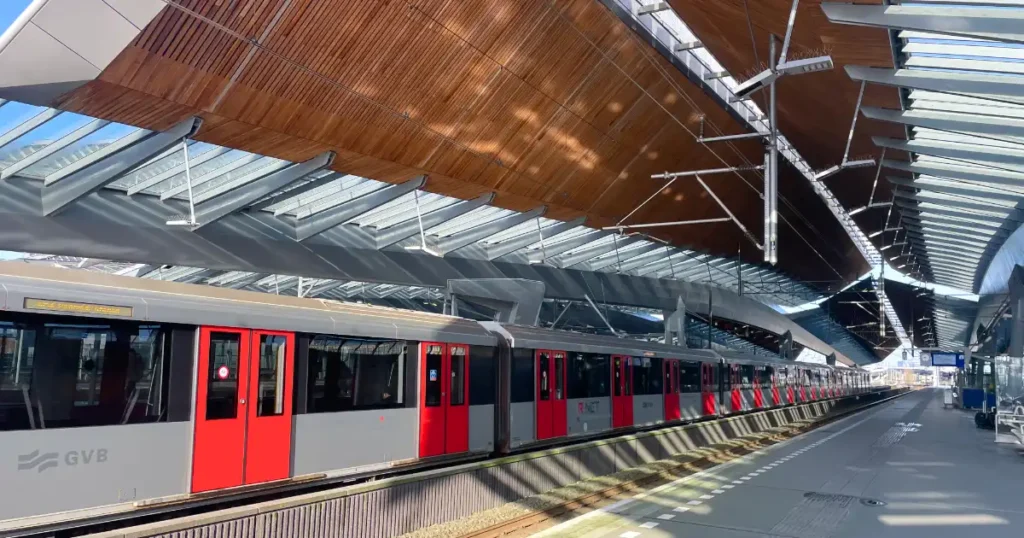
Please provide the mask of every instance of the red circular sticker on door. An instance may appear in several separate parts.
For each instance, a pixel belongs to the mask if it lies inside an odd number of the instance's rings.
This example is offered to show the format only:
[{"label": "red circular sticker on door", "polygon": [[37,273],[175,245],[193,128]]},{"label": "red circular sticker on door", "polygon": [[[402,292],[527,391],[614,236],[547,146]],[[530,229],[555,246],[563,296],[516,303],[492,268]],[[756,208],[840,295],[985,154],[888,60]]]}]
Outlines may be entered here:
[{"label": "red circular sticker on door", "polygon": [[229,375],[229,370],[227,366],[225,365],[221,365],[217,370],[217,375],[219,379],[226,379]]}]

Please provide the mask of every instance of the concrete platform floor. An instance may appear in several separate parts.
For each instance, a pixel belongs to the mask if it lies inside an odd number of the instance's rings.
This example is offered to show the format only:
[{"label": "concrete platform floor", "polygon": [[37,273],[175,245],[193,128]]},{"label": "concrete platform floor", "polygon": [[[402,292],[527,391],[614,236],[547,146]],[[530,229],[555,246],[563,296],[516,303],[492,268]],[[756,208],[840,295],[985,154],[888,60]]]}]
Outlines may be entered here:
[{"label": "concrete platform floor", "polygon": [[994,432],[976,429],[972,413],[943,408],[940,390],[924,389],[746,457],[660,487],[553,527],[535,536],[586,538],[645,538],[686,537],[716,538],[775,537],[883,537],[979,538],[1024,536],[1024,455],[1012,446],[994,444]]}]

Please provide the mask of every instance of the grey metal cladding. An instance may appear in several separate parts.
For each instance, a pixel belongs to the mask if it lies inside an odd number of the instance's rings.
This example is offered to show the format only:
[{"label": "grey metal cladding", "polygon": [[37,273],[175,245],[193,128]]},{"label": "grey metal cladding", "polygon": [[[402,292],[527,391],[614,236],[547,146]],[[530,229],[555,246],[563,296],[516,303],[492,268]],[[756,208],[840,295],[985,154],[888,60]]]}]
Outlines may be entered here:
[{"label": "grey metal cladding", "polygon": [[501,326],[512,339],[514,347],[532,349],[549,349],[562,351],[614,355],[645,356],[654,353],[657,357],[708,362],[718,362],[718,357],[716,353],[708,350],[688,349],[652,342],[645,342],[628,339],[623,339],[607,336],[561,331],[529,326],[502,324]]},{"label": "grey metal cladding", "polygon": [[456,317],[380,307],[267,294],[212,287],[51,268],[15,262],[0,262],[0,285],[7,289],[9,310],[24,311],[24,298],[59,300],[133,307],[132,319],[172,323],[258,328],[427,341],[439,340],[474,345],[496,345],[496,337],[474,322]]}]

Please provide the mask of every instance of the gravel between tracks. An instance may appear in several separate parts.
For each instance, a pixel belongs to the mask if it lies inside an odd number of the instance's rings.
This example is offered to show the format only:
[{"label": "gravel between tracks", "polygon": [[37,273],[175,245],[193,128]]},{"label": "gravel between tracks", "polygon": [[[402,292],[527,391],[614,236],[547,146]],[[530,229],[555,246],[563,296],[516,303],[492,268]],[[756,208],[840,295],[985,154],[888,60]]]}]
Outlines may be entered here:
[{"label": "gravel between tracks", "polygon": [[760,441],[796,428],[802,424],[795,423],[787,426],[688,451],[675,456],[611,474],[582,481],[519,500],[457,520],[424,528],[401,536],[398,538],[451,538],[482,530],[530,514],[550,509],[572,500],[602,491],[615,486],[646,478],[662,473],[682,476],[700,470],[695,466],[685,465],[703,460],[718,464],[736,456],[726,453],[731,450],[756,448]]}]

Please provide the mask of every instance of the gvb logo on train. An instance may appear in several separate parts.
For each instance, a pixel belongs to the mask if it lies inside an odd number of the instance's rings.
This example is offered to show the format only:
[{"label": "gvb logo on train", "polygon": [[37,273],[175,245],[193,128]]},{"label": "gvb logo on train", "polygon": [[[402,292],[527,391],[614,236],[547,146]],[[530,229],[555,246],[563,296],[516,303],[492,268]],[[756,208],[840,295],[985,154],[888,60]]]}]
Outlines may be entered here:
[{"label": "gvb logo on train", "polygon": [[58,467],[62,464],[69,467],[75,467],[81,465],[103,464],[108,460],[108,449],[73,450],[67,451],[62,455],[58,452],[42,452],[38,449],[26,454],[18,455],[17,471],[34,471],[41,473],[49,469]]}]

